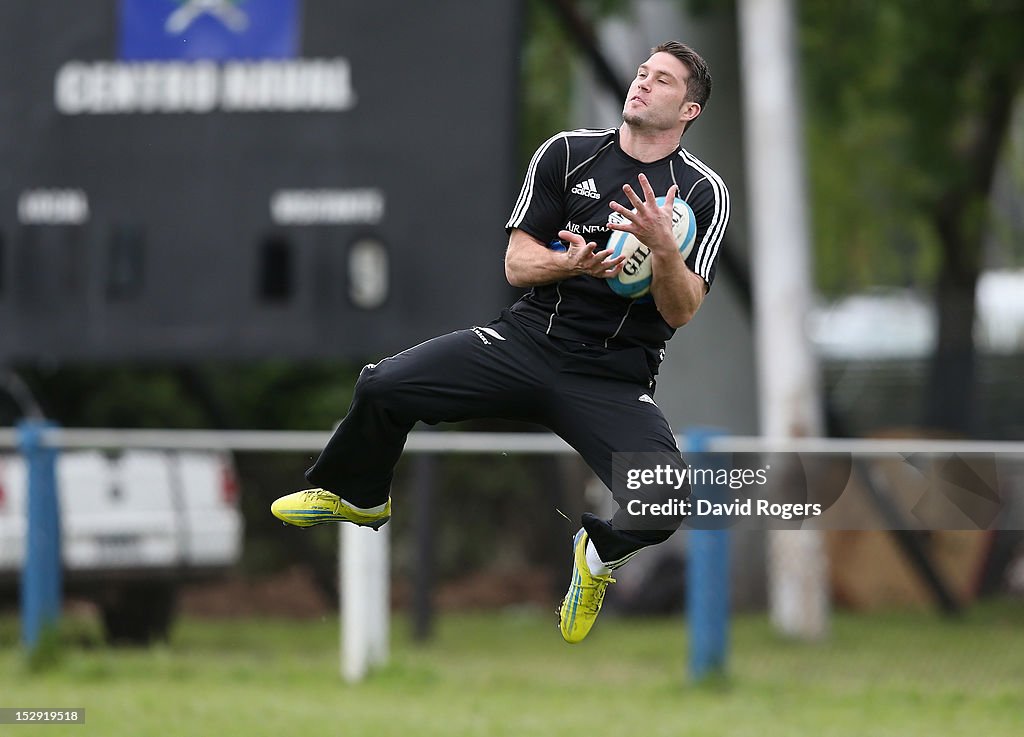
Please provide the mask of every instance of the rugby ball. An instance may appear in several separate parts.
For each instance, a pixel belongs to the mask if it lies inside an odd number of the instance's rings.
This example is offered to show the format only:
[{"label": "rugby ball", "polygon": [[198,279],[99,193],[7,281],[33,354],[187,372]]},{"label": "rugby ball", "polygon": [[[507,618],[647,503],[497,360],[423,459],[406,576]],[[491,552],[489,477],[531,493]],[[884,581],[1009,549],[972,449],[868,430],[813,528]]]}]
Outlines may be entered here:
[{"label": "rugby ball", "polygon": [[[619,275],[606,280],[611,289],[620,296],[633,299],[645,296],[649,291],[652,278],[652,268],[650,258],[650,249],[638,240],[633,234],[619,231],[613,231],[606,247],[613,250],[612,257],[627,256]],[[688,204],[676,197],[673,209],[673,232],[681,254],[684,259],[688,256],[694,244],[696,235],[696,226],[694,214]],[[616,223],[627,222],[625,216],[613,212],[608,222]],[[665,204],[665,196],[655,199],[659,207]]]}]

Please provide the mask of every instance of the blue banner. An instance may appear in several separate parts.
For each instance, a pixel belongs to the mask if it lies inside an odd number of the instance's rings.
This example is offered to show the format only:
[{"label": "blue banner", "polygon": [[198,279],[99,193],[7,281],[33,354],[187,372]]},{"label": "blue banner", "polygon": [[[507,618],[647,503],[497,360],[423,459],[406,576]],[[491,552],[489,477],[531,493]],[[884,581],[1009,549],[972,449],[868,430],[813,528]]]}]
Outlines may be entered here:
[{"label": "blue banner", "polygon": [[123,60],[274,59],[294,58],[298,53],[300,29],[300,0],[120,0],[119,55]]}]

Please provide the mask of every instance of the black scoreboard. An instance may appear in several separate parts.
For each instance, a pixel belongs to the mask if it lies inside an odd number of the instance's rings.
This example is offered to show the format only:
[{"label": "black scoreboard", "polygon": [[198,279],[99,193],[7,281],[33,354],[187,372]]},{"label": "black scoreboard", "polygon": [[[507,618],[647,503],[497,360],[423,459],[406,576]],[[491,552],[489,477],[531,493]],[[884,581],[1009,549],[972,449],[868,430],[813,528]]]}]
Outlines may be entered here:
[{"label": "black scoreboard", "polygon": [[4,0],[0,10],[0,361],[191,360],[210,358],[361,358],[391,353],[437,333],[490,319],[509,298],[502,267],[506,220],[519,184],[515,158],[519,2],[286,0]]}]

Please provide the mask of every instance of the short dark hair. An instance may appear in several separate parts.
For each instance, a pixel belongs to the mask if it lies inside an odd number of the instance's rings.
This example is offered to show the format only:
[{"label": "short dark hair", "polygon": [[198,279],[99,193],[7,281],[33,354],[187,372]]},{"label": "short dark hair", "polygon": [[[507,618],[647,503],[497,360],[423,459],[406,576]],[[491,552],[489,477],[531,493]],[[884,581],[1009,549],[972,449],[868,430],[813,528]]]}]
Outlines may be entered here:
[{"label": "short dark hair", "polygon": [[677,41],[666,41],[653,48],[651,54],[662,52],[671,54],[683,63],[689,69],[689,79],[687,83],[687,93],[686,100],[698,103],[703,108],[711,95],[712,85],[712,79],[707,62],[694,50],[690,47]]}]

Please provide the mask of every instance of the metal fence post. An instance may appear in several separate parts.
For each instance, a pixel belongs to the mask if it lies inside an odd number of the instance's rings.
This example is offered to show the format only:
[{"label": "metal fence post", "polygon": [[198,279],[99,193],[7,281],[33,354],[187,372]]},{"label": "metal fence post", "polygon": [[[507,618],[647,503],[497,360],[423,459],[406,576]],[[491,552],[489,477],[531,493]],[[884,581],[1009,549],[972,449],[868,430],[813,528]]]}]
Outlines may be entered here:
[{"label": "metal fence post", "polygon": [[422,454],[415,459],[413,488],[414,526],[416,557],[414,564],[412,611],[412,638],[418,642],[425,642],[432,638],[434,619],[434,580],[435,516],[433,512],[437,472],[437,457],[431,454]]},{"label": "metal fence post", "polygon": [[[690,529],[687,534],[687,614],[689,626],[689,673],[692,680],[698,682],[712,675],[725,673],[728,650],[730,567],[729,557],[730,535],[724,522],[719,521],[720,529]],[[685,432],[685,448],[688,453],[701,455],[697,458],[686,458],[689,465],[708,461],[709,442],[713,437],[723,435],[724,431],[698,428]],[[694,483],[691,498],[708,498],[706,489]],[[710,520],[711,527],[715,527],[715,520]]]},{"label": "metal fence post", "polygon": [[26,461],[28,481],[26,506],[27,512],[27,532],[21,580],[21,608],[22,642],[30,650],[34,650],[44,630],[57,627],[62,602],[61,531],[56,469],[57,449],[43,445],[44,432],[57,426],[51,422],[33,419],[20,422],[17,427],[19,449]]}]

